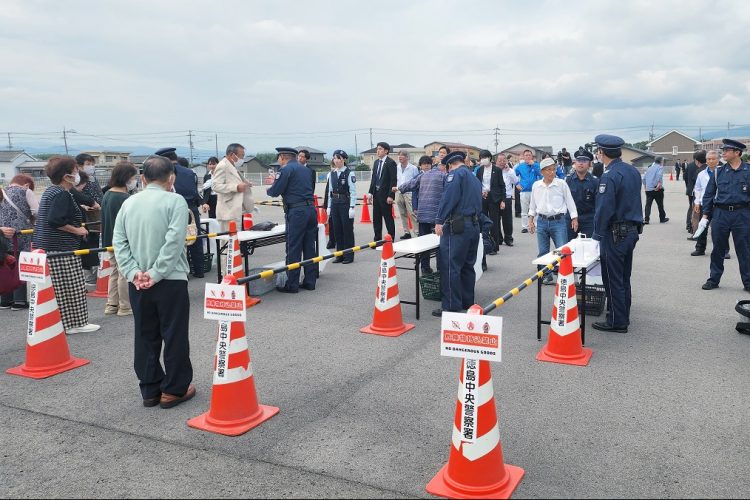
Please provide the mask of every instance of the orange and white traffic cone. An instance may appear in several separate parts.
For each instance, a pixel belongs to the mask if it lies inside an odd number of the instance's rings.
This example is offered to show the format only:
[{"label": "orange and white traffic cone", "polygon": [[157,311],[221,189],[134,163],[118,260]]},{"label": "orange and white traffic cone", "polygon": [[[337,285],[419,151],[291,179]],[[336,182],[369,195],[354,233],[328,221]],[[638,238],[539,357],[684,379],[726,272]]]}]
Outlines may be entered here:
[{"label": "orange and white traffic cone", "polygon": [[448,462],[426,486],[426,491],[433,495],[451,498],[509,498],[523,478],[525,472],[522,468],[504,463],[503,451],[499,432],[490,365],[489,361],[481,360],[464,359],[460,371],[459,386],[450,451]]},{"label": "orange and white traffic cone", "polygon": [[[213,385],[209,411],[188,421],[187,426],[207,431],[230,436],[241,435],[279,413],[279,408],[259,404],[253,374],[249,350],[243,322],[219,321],[217,344],[214,365]],[[236,278],[229,276],[224,278],[224,284],[236,284]]]},{"label": "orange and white traffic cone", "polygon": [[113,270],[111,266],[110,261],[112,254],[109,252],[100,252],[100,263],[97,274],[96,290],[87,293],[87,297],[100,298],[108,298],[108,283]]},{"label": "orange and white traffic cone", "polygon": [[320,205],[318,196],[314,194],[314,203],[317,216],[318,220],[318,224],[325,224],[325,220],[327,215],[326,211],[322,209]]},{"label": "orange and white traffic cone", "polygon": [[673,174],[671,171],[670,174],[669,180],[672,181],[674,180],[673,175]]},{"label": "orange and white traffic cone", "polygon": [[[226,265],[226,269],[225,276],[231,275],[238,279],[245,277],[243,258],[240,249],[239,239],[237,233],[237,226],[235,221],[229,221],[230,240],[227,246]],[[246,308],[249,308],[260,303],[262,299],[252,297],[248,294],[246,297]]]},{"label": "orange and white traffic cone", "polygon": [[[47,264],[45,271],[45,281],[41,284],[29,282],[30,297],[28,329],[25,363],[13,368],[8,369],[6,373],[37,379],[45,378],[89,364],[89,360],[71,357],[61,317]],[[43,253],[43,250],[34,250],[34,253]]]},{"label": "orange and white traffic cone", "polygon": [[253,226],[253,217],[252,213],[245,213],[242,220],[243,230],[250,230]]},{"label": "orange and white traffic cone", "polygon": [[570,248],[566,246],[562,248],[563,258],[560,264],[548,341],[536,357],[537,360],[551,362],[581,366],[587,365],[592,355],[592,350],[582,346],[582,340],[577,302],[575,281]]},{"label": "orange and white traffic cone", "polygon": [[414,328],[414,324],[407,324],[403,322],[397,279],[395,260],[392,241],[390,235],[385,235],[386,242],[383,247],[376,291],[376,298],[372,324],[360,329],[361,332],[392,337],[398,336]]},{"label": "orange and white traffic cone", "polygon": [[368,197],[364,195],[363,200],[362,211],[361,216],[360,223],[372,223],[372,222],[368,205]]}]

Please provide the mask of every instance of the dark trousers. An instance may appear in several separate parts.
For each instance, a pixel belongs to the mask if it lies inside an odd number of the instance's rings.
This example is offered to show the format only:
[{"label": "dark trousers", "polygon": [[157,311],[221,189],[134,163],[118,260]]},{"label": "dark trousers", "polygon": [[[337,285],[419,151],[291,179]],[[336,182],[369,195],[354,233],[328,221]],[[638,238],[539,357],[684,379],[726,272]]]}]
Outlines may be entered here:
[{"label": "dark trousers", "polygon": [[689,195],[688,197],[689,201],[689,206],[687,211],[686,220],[686,229],[692,232],[694,229],[692,226],[692,215],[695,197],[693,195]]},{"label": "dark trousers", "polygon": [[376,195],[373,199],[373,221],[374,237],[376,241],[382,240],[382,225],[384,219],[387,232],[391,235],[391,237],[395,242],[395,224],[392,211],[392,205],[389,205],[385,200],[381,200]]},{"label": "dark trousers", "polygon": [[451,234],[450,225],[443,225],[443,234],[440,239],[441,284],[442,306],[443,311],[457,312],[470,307],[474,304],[475,276],[474,266],[476,261],[480,232],[478,223],[472,223],[468,218],[465,222],[465,228],[463,234]]},{"label": "dark trousers", "polygon": [[[195,243],[187,247],[187,252],[188,250],[193,275],[200,276],[204,274],[205,267],[204,256],[204,244],[202,240],[197,240]],[[198,230],[198,234],[202,234],[204,232],[200,223],[200,215],[197,207],[191,207],[190,209],[195,219]]]},{"label": "dark trousers", "polygon": [[711,228],[713,248],[711,253],[710,274],[710,281],[718,285],[724,272],[724,258],[729,248],[729,236],[732,235],[737,256],[741,278],[744,287],[750,287],[750,246],[748,242],[750,238],[750,209],[744,209],[731,212],[720,208],[714,208]]},{"label": "dark trousers", "polygon": [[505,198],[505,208],[500,210],[501,227],[499,227],[498,239],[498,245],[503,242],[508,244],[513,242],[513,198]]},{"label": "dark trousers", "polygon": [[568,241],[576,238],[578,234],[586,235],[587,238],[591,238],[594,230],[594,213],[586,214],[578,213],[578,231],[573,231],[571,224],[572,222],[569,215],[566,216],[566,219],[568,227]]},{"label": "dark trousers", "polygon": [[[708,225],[703,233],[697,238],[695,248],[696,251],[704,252],[707,246],[707,239],[709,228]],[[701,208],[701,219],[703,214]],[[710,227],[710,221],[709,224]]]},{"label": "dark trousers", "polygon": [[630,281],[632,269],[633,252],[639,236],[637,232],[633,227],[623,239],[616,243],[615,242],[611,231],[606,231],[600,242],[600,256],[602,272],[602,278],[608,303],[608,307],[606,319],[609,325],[617,327],[627,327],[630,323],[629,318],[632,294]]},{"label": "dark trousers", "polygon": [[[157,397],[162,393],[180,396],[185,394],[193,377],[193,371],[189,356],[189,300],[187,282],[182,280],[163,280],[146,290],[137,290],[133,284],[129,283],[129,296],[134,317],[134,326],[135,336],[134,369],[139,380],[142,397],[146,399]],[[162,341],[164,345],[164,370],[161,365]]]},{"label": "dark trousers", "polygon": [[659,213],[660,221],[662,221],[666,218],[666,214],[664,208],[664,193],[663,189],[661,190],[646,191],[646,201],[644,218],[645,222],[649,222],[650,218],[650,214],[653,201],[656,201]]},{"label": "dark trousers", "polygon": [[679,181],[680,177],[680,175],[681,169],[677,168],[679,169],[675,169],[676,173],[676,180]]},{"label": "dark trousers", "polygon": [[[315,245],[317,237],[317,217],[315,208],[311,206],[301,206],[289,210],[285,216],[286,224],[286,245],[287,249],[286,262],[288,264],[299,262],[303,257],[307,260],[315,257]],[[318,271],[318,264],[306,266],[303,282],[306,286],[315,287]],[[299,284],[300,268],[287,272],[287,290],[298,290]]]},{"label": "dark trousers", "polygon": [[515,217],[521,217],[522,209],[520,199],[520,192],[514,187],[514,205]]},{"label": "dark trousers", "polygon": [[[428,235],[434,232],[434,224],[419,222],[418,225],[419,236],[423,236]],[[420,255],[420,266],[423,272],[430,268],[430,261],[429,252],[426,252]],[[439,270],[439,263],[437,267]],[[439,261],[439,257],[437,260]]]},{"label": "dark trousers", "polygon": [[[331,210],[331,220],[333,224],[335,234],[338,235],[336,242],[336,250],[342,250],[354,247],[354,233],[353,226],[354,220],[349,218],[349,202],[337,204],[334,200]],[[344,255],[343,260],[346,262],[352,262],[354,259],[354,253]]]},{"label": "dark trousers", "polygon": [[493,203],[489,197],[482,199],[482,212],[492,220],[492,227],[489,231],[493,241],[492,247],[493,251],[497,251],[501,242],[500,233],[500,214],[499,203]]}]

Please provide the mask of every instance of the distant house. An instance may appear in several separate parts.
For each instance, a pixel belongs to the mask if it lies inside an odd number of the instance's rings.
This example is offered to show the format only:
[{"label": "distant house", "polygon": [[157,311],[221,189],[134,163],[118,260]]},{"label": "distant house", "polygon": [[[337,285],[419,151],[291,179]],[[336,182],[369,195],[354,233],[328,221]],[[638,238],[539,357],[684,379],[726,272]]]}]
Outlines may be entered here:
[{"label": "distant house", "polygon": [[[410,144],[404,143],[403,144],[391,145],[391,149],[389,155],[394,161],[398,162],[398,153],[403,150],[407,152],[410,163],[417,165],[420,157],[426,154],[424,148],[418,148]],[[364,162],[371,170],[377,158],[376,153],[376,148],[372,148],[361,152]]]},{"label": "distant house", "polygon": [[94,157],[97,168],[105,168],[112,169],[119,161],[128,161],[128,159],[131,155],[130,152],[100,151],[85,151],[81,154],[88,154]]},{"label": "distant house", "polygon": [[260,173],[264,174],[268,174],[271,166],[266,165],[262,162],[255,156],[245,156],[243,164],[238,168],[241,172],[246,173]]},{"label": "distant house", "polygon": [[655,154],[653,155],[663,156],[665,160],[665,166],[672,167],[675,161],[680,161],[691,162],[693,159],[693,155],[699,143],[694,139],[676,130],[672,130],[655,139],[647,144],[648,152]]},{"label": "distant house", "polygon": [[[294,149],[301,150],[307,150],[310,154],[310,160],[308,160],[308,166],[316,170],[323,170],[327,171],[330,170],[330,164],[325,159],[325,152],[319,150],[308,146],[298,146]],[[268,166],[275,170],[279,169],[280,165],[275,161]]]},{"label": "distant house", "polygon": [[452,151],[463,151],[470,157],[478,161],[478,159],[481,148],[460,143],[440,141],[435,141],[430,143],[429,143],[424,146],[425,154],[429,156],[437,156],[440,147],[444,146],[448,147]]},{"label": "distant house", "polygon": [[[11,150],[9,151],[0,151],[0,184],[7,185],[13,177],[19,173],[27,173],[35,177],[39,177],[44,175],[44,168],[46,161],[39,161],[34,157],[22,150]],[[24,170],[24,166],[27,168]]]},{"label": "distant house", "polygon": [[[722,139],[712,139],[714,140],[705,141],[698,144],[697,149],[702,149],[707,151],[712,150],[716,150],[720,149],[723,145]],[[750,150],[750,138],[732,138],[746,145]]]},{"label": "distant house", "polygon": [[130,154],[127,159],[127,161],[129,161],[135,165],[136,167],[140,169],[142,167],[143,163],[150,155],[136,155]]},{"label": "distant house", "polygon": [[645,171],[653,162],[657,155],[653,153],[639,149],[627,146],[623,146],[621,149],[622,153],[622,160],[636,167],[641,171]]},{"label": "distant house", "polygon": [[503,154],[512,156],[512,160],[514,165],[518,164],[522,157],[524,150],[531,150],[537,162],[541,161],[542,157],[546,154],[553,156],[553,150],[552,146],[531,146],[525,143],[519,143],[501,151]]}]

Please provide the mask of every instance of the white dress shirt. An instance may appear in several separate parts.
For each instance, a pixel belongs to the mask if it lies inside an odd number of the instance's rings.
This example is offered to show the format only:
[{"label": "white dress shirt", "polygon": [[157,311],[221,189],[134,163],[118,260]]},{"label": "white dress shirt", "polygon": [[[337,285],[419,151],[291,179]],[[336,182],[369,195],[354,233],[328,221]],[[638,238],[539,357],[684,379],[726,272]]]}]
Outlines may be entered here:
[{"label": "white dress shirt", "polygon": [[419,174],[419,169],[415,165],[408,163],[405,167],[400,163],[398,163],[397,168],[397,187],[409,181],[415,177]]},{"label": "white dress shirt", "polygon": [[545,184],[544,180],[539,180],[534,183],[532,187],[531,197],[528,214],[531,217],[540,214],[547,216],[554,216],[558,214],[563,214],[569,212],[571,219],[577,218],[577,210],[568,185],[563,179],[554,178],[549,185]]},{"label": "white dress shirt", "polygon": [[491,182],[492,166],[488,165],[484,166],[482,183],[484,192],[489,192],[490,190]]},{"label": "white dress shirt", "polygon": [[[708,184],[709,180],[709,176],[708,171],[710,167],[705,167],[697,176],[695,185],[693,193],[695,198],[694,203],[702,207],[702,199]],[[715,175],[715,169],[714,172]]]},{"label": "white dress shirt", "polygon": [[511,198],[513,195],[514,185],[518,183],[519,180],[513,168],[508,168],[503,170],[503,177],[506,189],[506,198]]}]

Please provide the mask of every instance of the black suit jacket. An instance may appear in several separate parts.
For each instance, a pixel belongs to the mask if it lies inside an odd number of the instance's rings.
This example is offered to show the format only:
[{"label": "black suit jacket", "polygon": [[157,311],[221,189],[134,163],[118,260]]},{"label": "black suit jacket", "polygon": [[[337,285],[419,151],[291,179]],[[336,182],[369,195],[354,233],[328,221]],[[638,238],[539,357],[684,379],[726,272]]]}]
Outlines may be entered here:
[{"label": "black suit jacket", "polygon": [[378,160],[376,160],[373,166],[372,177],[370,187],[368,193],[372,195],[383,202],[385,202],[388,197],[394,198],[393,188],[397,186],[397,168],[396,163],[391,157],[386,157],[382,168],[381,179],[381,185],[379,190],[376,189],[377,164]]},{"label": "black suit jacket", "polygon": [[[498,205],[505,200],[506,187],[504,181],[501,169],[495,166],[491,166],[490,190],[488,198],[491,202]],[[480,182],[483,182],[484,170],[486,168],[481,165],[476,174]]]},{"label": "black suit jacket", "polygon": [[695,185],[697,178],[698,173],[706,166],[704,165],[699,167],[694,161],[688,164],[684,172],[684,180],[686,184],[686,196],[692,196]]}]

